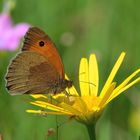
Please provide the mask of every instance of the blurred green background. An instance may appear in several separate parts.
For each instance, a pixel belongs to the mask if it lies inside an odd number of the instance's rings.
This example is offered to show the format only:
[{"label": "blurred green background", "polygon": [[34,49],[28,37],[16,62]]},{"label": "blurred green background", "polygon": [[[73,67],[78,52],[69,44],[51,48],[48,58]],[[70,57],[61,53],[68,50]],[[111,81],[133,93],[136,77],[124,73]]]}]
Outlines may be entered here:
[{"label": "blurred green background", "polygon": [[[26,22],[34,26],[37,26],[41,28],[49,34],[55,43],[62,57],[66,72],[78,88],[78,72],[79,62],[81,57],[89,57],[90,53],[96,53],[98,60],[100,71],[100,88],[102,87],[113,65],[121,52],[124,51],[127,53],[124,63],[116,77],[116,80],[120,82],[133,71],[140,67],[140,7],[140,2],[132,0],[118,0],[114,1],[110,0],[73,0],[69,1],[61,0],[60,1],[54,0],[17,0],[14,8],[11,13],[12,18],[15,24],[21,22]],[[19,50],[11,52],[0,52],[0,132],[3,136],[5,140],[47,140],[46,134],[49,128],[56,128],[56,117],[54,116],[43,117],[26,113],[25,110],[33,107],[27,102],[30,97],[25,95],[21,96],[10,96],[5,89],[5,82],[4,77],[10,60],[17,52]],[[112,102],[105,110],[97,125],[97,140],[138,140],[140,133],[140,85],[137,84]],[[59,128],[59,140],[88,140],[89,138],[85,126],[74,121],[71,121],[66,123]],[[60,124],[66,120],[65,118],[59,117],[58,120]],[[56,136],[51,136],[48,140],[56,140]],[[2,11],[2,0],[0,0],[0,8]]]}]

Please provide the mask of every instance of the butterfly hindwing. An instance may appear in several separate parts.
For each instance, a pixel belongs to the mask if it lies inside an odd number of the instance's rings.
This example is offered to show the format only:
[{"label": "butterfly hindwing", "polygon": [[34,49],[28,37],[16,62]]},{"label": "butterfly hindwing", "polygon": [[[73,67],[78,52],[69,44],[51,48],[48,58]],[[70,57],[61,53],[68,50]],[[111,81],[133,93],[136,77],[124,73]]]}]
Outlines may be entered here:
[{"label": "butterfly hindwing", "polygon": [[[7,88],[11,94],[24,94],[28,93],[29,94],[38,93],[42,93],[44,92],[49,93],[51,88],[53,84],[59,80],[59,75],[53,65],[51,65],[47,59],[39,54],[38,54],[35,52],[23,52],[19,54],[18,54],[15,59],[13,59],[9,67],[9,68],[8,72],[6,76],[7,82]],[[53,78],[53,82],[52,80]]]}]

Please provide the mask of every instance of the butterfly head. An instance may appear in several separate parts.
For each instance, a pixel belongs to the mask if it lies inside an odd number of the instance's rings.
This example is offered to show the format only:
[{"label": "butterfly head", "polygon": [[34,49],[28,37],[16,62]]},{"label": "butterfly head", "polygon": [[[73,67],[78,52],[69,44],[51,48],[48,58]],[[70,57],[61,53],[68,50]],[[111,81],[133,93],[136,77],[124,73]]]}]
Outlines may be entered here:
[{"label": "butterfly head", "polygon": [[66,80],[65,78],[64,82],[66,86],[66,87],[71,88],[73,84],[73,81],[69,80]]}]

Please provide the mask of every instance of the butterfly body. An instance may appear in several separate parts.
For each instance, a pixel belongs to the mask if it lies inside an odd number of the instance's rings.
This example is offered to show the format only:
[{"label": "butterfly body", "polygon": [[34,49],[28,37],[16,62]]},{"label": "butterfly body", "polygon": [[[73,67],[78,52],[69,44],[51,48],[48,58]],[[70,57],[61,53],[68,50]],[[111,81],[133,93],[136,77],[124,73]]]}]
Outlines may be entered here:
[{"label": "butterfly body", "polygon": [[29,29],[25,36],[24,46],[23,44],[22,52],[17,55],[12,61],[8,69],[7,76],[6,74],[7,85],[6,85],[8,90],[12,95],[19,94],[38,94],[51,93],[55,94],[64,91],[66,87],[70,87],[72,86],[72,82],[68,80],[65,79],[63,64],[60,57],[54,44],[48,36],[43,31],[36,27],[33,27]]}]

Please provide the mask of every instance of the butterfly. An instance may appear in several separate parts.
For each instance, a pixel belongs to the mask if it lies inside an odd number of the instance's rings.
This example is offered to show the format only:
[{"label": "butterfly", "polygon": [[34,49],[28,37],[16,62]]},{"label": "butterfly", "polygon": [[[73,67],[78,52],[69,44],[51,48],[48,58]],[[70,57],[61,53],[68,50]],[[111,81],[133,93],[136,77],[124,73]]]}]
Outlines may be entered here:
[{"label": "butterfly", "polygon": [[26,34],[25,34],[23,46],[22,50],[11,62],[8,68],[6,76],[6,87],[9,92],[11,95],[26,94],[46,94],[50,93],[55,94],[59,93],[63,91],[68,87],[69,89],[72,85],[72,81],[65,79],[64,67],[62,61],[53,41],[50,38],[46,33],[37,27],[30,27]]}]

